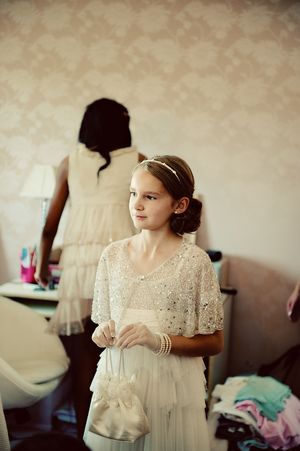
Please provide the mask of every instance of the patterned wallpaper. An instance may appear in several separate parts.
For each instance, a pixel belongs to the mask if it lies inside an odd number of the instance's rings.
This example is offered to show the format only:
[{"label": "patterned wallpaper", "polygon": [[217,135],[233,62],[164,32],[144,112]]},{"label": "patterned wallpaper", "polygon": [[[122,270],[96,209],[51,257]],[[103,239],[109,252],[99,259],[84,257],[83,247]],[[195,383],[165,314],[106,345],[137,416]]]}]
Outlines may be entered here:
[{"label": "patterned wallpaper", "polygon": [[[148,156],[159,153],[172,153],[186,158],[194,170],[198,192],[202,193],[204,204],[203,224],[198,235],[198,243],[202,246],[221,250],[229,258],[229,282],[239,290],[234,301],[230,366],[232,373],[252,370],[299,341],[300,326],[289,322],[285,313],[285,302],[299,274],[300,262],[299,226],[300,180],[300,2],[291,0],[127,0],[121,1],[109,0],[0,0],[0,35],[1,85],[0,135],[1,167],[0,190],[1,202],[0,283],[19,276],[18,254],[21,246],[38,242],[40,230],[40,201],[20,197],[19,193],[33,162],[56,164],[76,145],[78,129],[85,105],[97,98],[107,96],[124,103],[129,108],[134,143]],[[63,224],[56,242],[61,242]]]}]

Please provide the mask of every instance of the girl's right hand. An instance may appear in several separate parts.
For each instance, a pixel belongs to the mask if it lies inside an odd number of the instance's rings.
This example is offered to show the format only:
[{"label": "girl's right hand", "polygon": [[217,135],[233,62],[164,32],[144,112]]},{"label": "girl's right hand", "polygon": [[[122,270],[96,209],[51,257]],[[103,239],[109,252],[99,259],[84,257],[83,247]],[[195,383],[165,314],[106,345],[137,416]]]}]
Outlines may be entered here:
[{"label": "girl's right hand", "polygon": [[42,272],[36,271],[34,275],[34,278],[38,285],[43,288],[46,289],[48,286],[50,277],[50,273],[48,272],[45,276]]},{"label": "girl's right hand", "polygon": [[97,346],[102,347],[110,347],[114,345],[115,337],[115,322],[114,320],[110,320],[107,322],[105,322],[98,325],[92,335],[92,339]]}]

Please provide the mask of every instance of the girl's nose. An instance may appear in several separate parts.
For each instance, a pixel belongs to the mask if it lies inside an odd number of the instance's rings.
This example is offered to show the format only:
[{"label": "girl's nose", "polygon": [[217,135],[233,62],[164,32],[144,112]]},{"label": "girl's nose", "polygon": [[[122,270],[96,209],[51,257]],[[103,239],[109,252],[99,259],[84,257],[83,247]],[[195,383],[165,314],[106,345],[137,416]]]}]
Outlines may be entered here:
[{"label": "girl's nose", "polygon": [[134,207],[135,209],[140,211],[143,210],[144,207],[143,206],[142,199],[138,196],[137,196],[134,203]]}]

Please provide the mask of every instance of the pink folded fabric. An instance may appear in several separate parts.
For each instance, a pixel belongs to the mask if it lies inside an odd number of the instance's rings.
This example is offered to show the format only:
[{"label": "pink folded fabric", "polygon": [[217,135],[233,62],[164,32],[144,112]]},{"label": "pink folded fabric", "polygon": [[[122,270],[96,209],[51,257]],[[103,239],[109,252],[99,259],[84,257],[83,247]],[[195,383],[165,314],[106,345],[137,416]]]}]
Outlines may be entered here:
[{"label": "pink folded fabric", "polygon": [[258,407],[254,401],[250,400],[246,400],[235,403],[235,407],[239,410],[248,412],[254,417],[257,423],[257,427],[267,443],[273,448],[286,450],[300,445],[300,401],[296,396],[292,395],[286,400],[285,409],[279,413],[275,421],[270,420],[261,414]]}]

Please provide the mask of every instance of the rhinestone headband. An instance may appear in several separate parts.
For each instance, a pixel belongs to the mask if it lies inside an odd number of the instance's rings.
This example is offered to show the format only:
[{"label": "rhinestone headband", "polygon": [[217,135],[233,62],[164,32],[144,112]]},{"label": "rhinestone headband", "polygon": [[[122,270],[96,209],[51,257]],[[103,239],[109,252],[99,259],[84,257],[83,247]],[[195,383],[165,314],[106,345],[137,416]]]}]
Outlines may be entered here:
[{"label": "rhinestone headband", "polygon": [[163,166],[169,170],[175,175],[179,182],[180,180],[180,179],[177,173],[174,169],[164,162],[158,161],[160,160],[152,159],[146,159],[141,162],[142,165],[142,163],[153,162],[159,164]]}]

